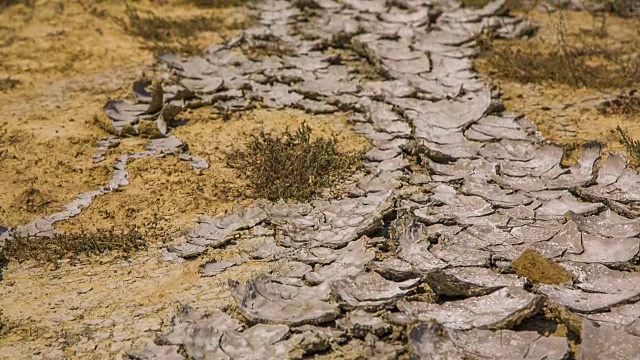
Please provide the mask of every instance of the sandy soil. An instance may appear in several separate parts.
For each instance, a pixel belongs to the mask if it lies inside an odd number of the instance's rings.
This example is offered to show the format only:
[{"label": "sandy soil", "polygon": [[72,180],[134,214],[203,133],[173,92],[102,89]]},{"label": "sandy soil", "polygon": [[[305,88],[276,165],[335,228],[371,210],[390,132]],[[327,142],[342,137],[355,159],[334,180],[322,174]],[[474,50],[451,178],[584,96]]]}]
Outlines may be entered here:
[{"label": "sandy soil", "polygon": [[[594,106],[594,100],[607,95],[618,95],[622,89],[609,89],[601,90],[586,88],[573,88],[567,85],[550,82],[542,84],[524,84],[506,79],[494,79],[490,82],[497,83],[504,93],[503,99],[507,109],[525,114],[536,123],[547,139],[567,144],[580,144],[586,141],[595,140],[602,142],[608,149],[625,152],[614,129],[619,125],[634,138],[640,138],[640,114],[625,117],[618,115],[607,116],[599,113]],[[605,27],[607,36],[600,38],[589,35],[601,29],[601,21],[585,12],[572,12],[568,11],[564,13],[569,43],[578,42],[580,38],[590,43],[596,43],[614,48],[622,47],[631,54],[640,50],[640,22],[636,19],[626,19],[610,16],[606,18]],[[526,13],[528,17],[537,22],[540,26],[538,34],[532,38],[512,41],[497,41],[495,45],[497,50],[503,47],[514,47],[519,48],[534,47],[547,52],[557,39],[557,28],[561,12],[548,13],[536,10]],[[487,77],[492,72],[484,55],[475,62],[479,72]]]},{"label": "sandy soil", "polygon": [[355,133],[348,127],[345,114],[323,115],[311,115],[295,110],[272,111],[263,109],[240,114],[229,121],[225,121],[210,113],[210,109],[202,108],[185,115],[190,120],[187,124],[174,129],[173,134],[189,144],[190,152],[207,160],[211,168],[200,172],[192,170],[190,163],[172,157],[161,159],[144,158],[129,163],[129,184],[120,191],[97,198],[92,205],[76,217],[57,225],[58,229],[69,230],[81,228],[104,228],[126,224],[142,225],[156,218],[166,231],[174,232],[193,222],[198,214],[222,215],[236,206],[247,206],[253,202],[250,190],[236,171],[226,166],[225,153],[235,150],[254,134],[262,130],[275,133],[281,133],[288,129],[295,130],[305,121],[312,129],[313,133],[322,136],[336,134],[341,151],[362,151],[369,146],[368,141]]},{"label": "sandy soil", "polygon": [[[97,188],[110,178],[113,161],[120,153],[139,151],[145,147],[146,139],[124,138],[118,148],[110,150],[104,162],[94,165],[91,158],[97,140],[108,135],[93,120],[107,99],[129,97],[131,82],[152,70],[154,44],[127,33],[113,17],[125,17],[126,5],[114,2],[70,2],[38,1],[33,8],[20,4],[0,11],[0,80],[8,78],[19,80],[18,86],[0,91],[0,118],[8,122],[0,129],[0,164],[3,168],[0,184],[0,225],[15,226],[56,211],[81,192]],[[190,263],[174,264],[161,260],[154,243],[151,248],[125,261],[108,258],[91,259],[79,264],[62,263],[58,268],[31,263],[11,263],[5,268],[0,286],[0,332],[0,359],[33,358],[112,358],[150,339],[169,322],[176,304],[185,304],[205,310],[230,306],[227,279],[247,279],[257,272],[265,272],[264,265],[249,263],[227,271],[223,277],[207,278],[199,276],[198,267],[209,258],[229,256],[229,252],[210,251],[207,256]],[[156,215],[167,232],[178,231],[194,221],[198,214],[219,215],[237,205],[247,205],[252,201],[243,182],[234,171],[225,166],[223,152],[232,150],[251,134],[261,130],[277,132],[298,128],[304,120],[318,136],[337,134],[342,150],[362,150],[370,146],[365,139],[349,130],[344,115],[313,116],[294,110],[281,111],[255,110],[225,121],[205,108],[184,113],[187,124],[173,130],[174,134],[188,143],[192,153],[206,158],[211,167],[201,172],[193,171],[189,163],[170,157],[162,159],[139,159],[129,163],[130,184],[118,192],[99,197],[80,216],[56,225],[63,230],[91,229],[145,223]],[[223,25],[218,31],[199,33],[195,45],[202,46],[216,43],[236,29],[245,12],[240,8],[205,8],[193,6],[190,2],[145,1],[134,4],[139,12],[169,19],[187,19],[194,16],[217,16]]]},{"label": "sandy soil", "polygon": [[[95,142],[108,134],[95,125],[92,119],[107,99],[126,96],[132,82],[153,64],[153,54],[147,42],[126,32],[114,17],[125,18],[126,8],[125,3],[81,1],[77,2],[37,1],[33,7],[18,4],[0,11],[0,80],[9,78],[20,82],[14,87],[0,92],[0,113],[6,134],[0,136],[0,160],[4,173],[0,180],[0,225],[13,226],[27,222],[38,216],[54,212],[81,192],[93,189],[105,183],[110,176],[111,161],[93,165],[91,159]],[[146,1],[137,3],[135,8],[142,12],[153,9],[155,16],[176,19],[187,19],[196,15],[221,17],[235,28],[245,12],[237,9],[202,9],[189,4],[155,3]],[[198,44],[212,44],[220,40],[230,32],[222,26],[219,32],[198,32]]]}]

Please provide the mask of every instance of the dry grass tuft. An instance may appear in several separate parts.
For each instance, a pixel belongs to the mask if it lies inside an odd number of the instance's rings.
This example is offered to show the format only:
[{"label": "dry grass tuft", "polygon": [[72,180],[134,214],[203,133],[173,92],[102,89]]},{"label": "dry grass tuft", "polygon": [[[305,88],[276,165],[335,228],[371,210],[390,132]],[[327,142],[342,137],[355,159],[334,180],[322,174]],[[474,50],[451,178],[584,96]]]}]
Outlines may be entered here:
[{"label": "dry grass tuft", "polygon": [[155,242],[167,240],[166,234],[160,230],[157,224],[157,219],[143,226],[129,225],[122,229],[111,228],[92,231],[82,230],[74,232],[56,234],[50,237],[24,235],[17,235],[7,240],[4,247],[1,251],[8,260],[17,262],[34,261],[41,263],[57,264],[59,260],[68,259],[74,261],[89,257],[110,254],[127,258],[135,252],[146,249],[151,241]]},{"label": "dry grass tuft", "polygon": [[10,78],[12,77],[6,77],[8,78],[4,78],[0,79],[0,92],[2,92],[13,89],[20,85],[22,81],[15,79]]},{"label": "dry grass tuft", "polygon": [[342,152],[337,149],[337,138],[319,138],[312,139],[312,130],[308,125],[304,124],[295,132],[287,131],[283,136],[274,136],[263,132],[248,141],[245,149],[240,149],[227,154],[227,164],[241,173],[247,180],[255,197],[276,201],[280,199],[298,201],[307,201],[318,195],[324,190],[330,188],[351,175],[353,169],[359,165],[362,153],[353,152]]},{"label": "dry grass tuft", "polygon": [[204,8],[221,8],[236,7],[250,4],[254,2],[254,0],[186,0],[186,3],[191,3],[199,7]]},{"label": "dry grass tuft", "polygon": [[606,115],[622,115],[627,117],[636,115],[640,114],[640,97],[635,95],[636,91],[629,91],[631,92],[626,92],[619,96],[615,99],[607,102],[600,108],[600,112]]},{"label": "dry grass tuft", "polygon": [[[232,23],[228,23],[226,18],[221,15],[201,15],[184,18],[173,18],[161,17],[149,11],[143,12],[131,6],[127,6],[126,19],[112,16],[113,20],[129,34],[145,40],[145,47],[157,53],[169,52],[184,55],[194,55],[202,53],[204,47],[196,41],[198,35],[204,32],[219,32],[222,28],[226,31],[242,29],[245,25],[245,21],[236,21]],[[241,2],[228,2],[229,6],[233,6]],[[99,16],[108,16],[106,13]]]},{"label": "dry grass tuft", "polygon": [[597,89],[628,88],[638,84],[640,77],[640,57],[628,56],[628,52],[621,49],[613,49],[603,45],[582,39],[578,40],[570,39],[565,25],[564,16],[560,16],[557,25],[556,40],[550,50],[542,50],[535,42],[526,46],[513,47],[503,43],[499,44],[492,44],[491,48],[486,56],[490,70],[490,75],[507,80],[512,80],[522,83],[532,83],[541,84],[549,81],[568,85],[577,88],[584,87]]}]

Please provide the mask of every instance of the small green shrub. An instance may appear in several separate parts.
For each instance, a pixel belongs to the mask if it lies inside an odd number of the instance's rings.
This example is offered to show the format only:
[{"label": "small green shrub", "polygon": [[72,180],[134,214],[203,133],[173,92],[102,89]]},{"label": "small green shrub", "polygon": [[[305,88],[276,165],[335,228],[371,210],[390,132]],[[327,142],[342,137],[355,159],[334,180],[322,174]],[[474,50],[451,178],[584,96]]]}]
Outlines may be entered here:
[{"label": "small green shrub", "polygon": [[361,154],[356,152],[341,152],[337,147],[337,141],[336,137],[326,138],[319,137],[312,139],[312,130],[308,125],[304,124],[295,132],[287,131],[283,136],[275,136],[262,132],[248,141],[245,149],[240,149],[227,154],[227,164],[241,173],[248,182],[255,197],[276,201],[280,199],[298,201],[307,201],[318,195],[325,189],[332,187],[342,180],[350,176],[351,172],[360,162]]},{"label": "small green shrub", "polygon": [[623,130],[619,125],[616,129],[618,133],[620,143],[624,146],[626,150],[632,158],[632,159],[636,164],[640,164],[640,140],[636,140],[631,138],[627,132]]}]

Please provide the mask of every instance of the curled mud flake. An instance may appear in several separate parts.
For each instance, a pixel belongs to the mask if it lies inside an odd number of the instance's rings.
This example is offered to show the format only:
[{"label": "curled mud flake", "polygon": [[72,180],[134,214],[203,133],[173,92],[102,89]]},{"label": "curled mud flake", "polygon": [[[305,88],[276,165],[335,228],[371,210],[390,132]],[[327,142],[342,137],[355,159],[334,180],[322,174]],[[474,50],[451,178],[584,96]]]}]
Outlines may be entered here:
[{"label": "curled mud flake", "polygon": [[488,266],[490,262],[491,255],[491,251],[481,250],[470,246],[450,245],[443,242],[435,245],[431,248],[431,252],[439,259],[445,262],[449,266],[475,266],[479,267]]},{"label": "curled mud flake", "polygon": [[208,277],[217,275],[223,273],[227,269],[231,267],[236,265],[237,263],[236,261],[222,260],[218,261],[212,260],[201,266],[201,270],[202,276]]},{"label": "curled mud flake", "polygon": [[522,277],[526,277],[535,283],[552,284],[564,284],[572,282],[572,277],[564,268],[552,261],[544,257],[536,251],[531,249],[527,249],[516,259],[511,264],[516,274]]},{"label": "curled mud flake", "polygon": [[[416,57],[412,59],[398,59],[398,56],[394,56],[390,53],[385,60],[382,61],[383,64],[388,70],[408,74],[417,74],[431,71],[431,60],[425,55],[418,52],[417,54],[409,53],[408,52],[407,57]],[[394,59],[387,59],[389,58],[396,58]]]},{"label": "curled mud flake", "polygon": [[587,143],[582,146],[581,158],[579,158],[577,163],[569,167],[569,173],[561,175],[553,179],[547,179],[546,182],[549,188],[570,188],[578,186],[583,186],[590,182],[594,179],[594,166],[596,162],[600,157],[601,153],[601,148],[599,144],[595,143]]},{"label": "curled mud flake", "polygon": [[268,276],[261,276],[243,284],[235,281],[231,282],[234,297],[241,312],[248,320],[255,322],[267,322],[288,324],[290,326],[321,323],[333,320],[340,314],[337,305],[328,302],[331,294],[330,282],[326,282],[319,286],[313,287],[308,287],[299,279]]},{"label": "curled mud flake", "polygon": [[414,11],[410,11],[397,9],[393,9],[388,12],[384,13],[380,15],[381,20],[388,22],[394,22],[403,24],[412,23],[416,26],[420,26],[427,25],[429,20],[429,9],[425,8],[418,8]]},{"label": "curled mud flake", "polygon": [[181,81],[181,85],[185,87],[191,91],[197,93],[207,94],[214,93],[221,89],[225,81],[221,78],[209,76],[202,78],[183,78]]},{"label": "curled mud flake", "polygon": [[496,290],[505,287],[524,287],[525,283],[524,279],[520,278],[514,274],[502,274],[495,272],[488,268],[472,267],[458,267],[456,268],[448,268],[443,270],[445,274],[455,277],[458,281],[468,283],[477,286]]},{"label": "curled mud flake", "polygon": [[173,327],[170,333],[160,339],[169,348],[181,346],[189,358],[196,359],[222,359],[237,358],[257,360],[280,358],[285,357],[292,345],[285,338],[289,333],[289,327],[285,325],[275,325],[259,324],[244,330],[242,325],[220,310],[214,310],[212,314],[204,315],[188,309],[186,313],[180,314],[174,319]]},{"label": "curled mud flake", "polygon": [[309,272],[313,271],[313,269],[310,265],[300,262],[295,261],[285,260],[274,266],[271,272],[273,275],[289,277],[298,278],[302,278]]},{"label": "curled mud flake", "polygon": [[564,224],[558,233],[550,239],[546,241],[538,242],[528,245],[542,254],[545,258],[555,258],[560,257],[566,254],[581,254],[584,250],[582,243],[582,233],[579,231],[576,223],[572,221],[569,221]]},{"label": "curled mud flake", "polygon": [[428,273],[424,276],[424,280],[431,290],[440,298],[462,298],[485,295],[499,289],[501,287],[485,287],[464,281],[453,275],[451,275],[441,270],[437,270]]},{"label": "curled mud flake", "polygon": [[610,152],[603,165],[600,169],[598,173],[596,180],[599,186],[606,186],[614,184],[620,177],[623,173],[627,166],[626,160],[620,153]]},{"label": "curled mud flake", "polygon": [[292,329],[293,334],[289,342],[293,344],[292,348],[289,351],[289,358],[297,359],[301,359],[316,353],[325,351],[331,348],[347,341],[343,331],[337,329],[307,325],[303,325]]},{"label": "curled mud flake", "polygon": [[349,335],[358,338],[363,338],[370,333],[379,337],[391,331],[391,325],[387,323],[380,318],[360,309],[349,312],[346,317],[347,318],[337,320],[337,325],[341,328],[347,331]]},{"label": "curled mud flake", "polygon": [[598,203],[592,203],[580,202],[570,195],[564,195],[557,199],[553,199],[545,203],[540,208],[536,209],[537,218],[552,218],[563,217],[566,213],[571,212],[577,214],[585,215],[594,214],[605,208],[604,204]]},{"label": "curled mud flake", "polygon": [[287,86],[278,85],[274,85],[267,91],[260,92],[259,95],[262,99],[263,103],[268,107],[276,109],[295,105],[305,98],[301,95],[293,91]]},{"label": "curled mud flake", "polygon": [[304,99],[297,102],[297,107],[306,111],[313,114],[329,114],[337,112],[339,109],[332,105],[327,104],[323,102],[308,99]]},{"label": "curled mud flake", "polygon": [[522,191],[526,193],[531,192],[541,191],[547,188],[547,186],[542,178],[528,176],[522,177],[513,177],[505,175],[495,176],[492,180],[502,187],[509,188]]},{"label": "curled mud flake", "polygon": [[411,288],[418,283],[421,279],[411,279],[398,283],[387,280],[375,272],[363,272],[356,275],[345,278],[338,281],[334,282],[334,288],[337,295],[344,303],[350,307],[373,309],[379,308],[391,303],[411,291]]},{"label": "curled mud flake", "polygon": [[171,252],[175,253],[182,258],[187,259],[191,259],[196,258],[206,252],[206,247],[200,245],[188,243],[183,243],[169,246],[168,249]]},{"label": "curled mud flake", "polygon": [[164,360],[162,359],[171,360],[184,360],[185,357],[179,354],[179,346],[174,345],[168,346],[164,345],[162,346],[149,342],[139,351],[133,351],[127,352],[126,356],[132,360]]},{"label": "curled mud flake", "polygon": [[391,258],[386,258],[381,261],[375,261],[370,263],[368,267],[369,269],[378,273],[387,279],[399,282],[418,277],[420,272],[407,262],[398,258],[390,257]]},{"label": "curled mud flake", "polygon": [[562,147],[554,144],[547,144],[536,150],[534,158],[525,162],[517,161],[502,161],[500,164],[500,168],[503,174],[516,177],[531,176],[538,177],[547,175],[554,166],[558,165],[561,161],[563,152]]},{"label": "curled mud flake", "polygon": [[623,329],[628,333],[636,336],[640,336],[640,303],[635,303],[633,304],[629,304],[621,305],[611,308],[609,312],[590,314],[584,314],[583,317],[601,325],[612,325]]},{"label": "curled mud flake", "polygon": [[455,301],[451,301],[440,304],[435,304],[423,302],[411,302],[402,300],[397,304],[399,309],[411,320],[428,322],[433,321],[448,328],[459,330],[477,329],[499,329],[506,328],[523,320],[537,313],[541,298],[520,288],[510,287],[498,290],[488,295]]},{"label": "curled mud flake", "polygon": [[375,258],[374,251],[365,249],[365,243],[366,239],[364,237],[356,241],[351,242],[343,249],[336,251],[338,258],[330,264],[316,269],[312,272],[306,274],[305,278],[310,284],[315,285],[319,284],[327,280],[336,280],[348,276],[355,275],[364,270],[365,265]]},{"label": "curled mud flake", "polygon": [[562,266],[575,275],[576,279],[576,287],[588,292],[599,293],[607,293],[611,294],[635,292],[640,286],[640,274],[635,272],[631,272],[612,270],[601,264],[589,264],[568,262],[564,262]]},{"label": "curled mud flake", "polygon": [[569,354],[569,344],[567,338],[555,337],[545,337],[533,331],[522,331],[500,330],[496,331],[482,330],[459,331],[445,328],[433,323],[427,323],[413,326],[408,335],[409,343],[419,359],[441,359],[460,360],[472,358],[480,358],[490,360],[513,359],[560,360],[566,358]]},{"label": "curled mud flake", "polygon": [[535,158],[536,147],[532,143],[523,141],[501,140],[502,141],[485,144],[479,152],[479,154],[489,161],[496,160],[523,161],[529,161]]},{"label": "curled mud flake", "polygon": [[522,243],[530,244],[543,241],[547,241],[553,237],[561,230],[562,226],[561,224],[555,221],[538,221],[532,224],[516,227],[513,228],[510,233],[518,239]]},{"label": "curled mud flake", "polygon": [[623,330],[613,325],[605,324],[599,324],[588,321],[583,321],[581,335],[582,343],[578,357],[579,360],[629,360],[637,358],[638,354],[638,343],[639,337],[629,334]]},{"label": "curled mud flake", "polygon": [[367,82],[363,84],[360,94],[364,96],[377,97],[385,96],[386,97],[398,98],[411,97],[416,93],[416,89],[403,81],[397,80],[389,80],[387,81],[381,81]]},{"label": "curled mud flake", "polygon": [[141,79],[133,82],[132,91],[137,100],[142,103],[147,103],[151,102],[153,94],[146,89],[152,84],[152,81],[148,79]]},{"label": "curled mud flake", "polygon": [[401,249],[398,253],[398,257],[410,264],[418,270],[427,271],[446,267],[446,263],[435,256],[429,251],[430,243],[427,234],[427,229],[425,225],[421,223],[411,213],[405,212],[398,216],[392,225],[394,233],[394,238],[398,243]]},{"label": "curled mud flake", "polygon": [[129,102],[121,100],[110,100],[105,105],[103,109],[105,113],[113,122],[113,132],[116,134],[120,134],[127,126],[131,127],[137,123],[141,114],[148,108],[148,104],[133,104]]},{"label": "curled mud flake", "polygon": [[578,254],[566,254],[565,257],[568,260],[589,263],[596,263],[611,264],[627,262],[631,260],[637,255],[640,248],[640,239],[636,238],[624,238],[620,239],[603,237],[604,236],[582,233],[582,244],[585,252]]},{"label": "curled mud flake", "polygon": [[438,223],[450,219],[455,219],[459,222],[464,222],[465,219],[480,217],[493,213],[494,209],[489,203],[480,197],[476,196],[467,196],[463,195],[447,196],[446,198],[436,197],[437,193],[432,200],[441,201],[444,205],[437,207],[425,207],[417,209],[414,213],[417,217],[430,223]]},{"label": "curled mud flake", "polygon": [[548,297],[549,301],[559,304],[573,311],[583,313],[590,313],[608,311],[609,308],[624,302],[635,299],[640,295],[640,291],[636,290],[631,290],[613,294],[603,293],[593,293],[587,292],[577,289],[571,289],[554,285],[541,285],[538,291]]},{"label": "curled mud flake", "polygon": [[266,219],[266,213],[258,207],[254,207],[235,212],[222,217],[214,218],[203,216],[199,218],[197,226],[189,230],[185,236],[187,243],[197,245],[203,247],[219,248],[229,243],[237,231],[251,228]]},{"label": "curled mud flake", "polygon": [[321,97],[326,97],[334,95],[338,95],[348,93],[352,94],[357,92],[358,88],[357,84],[349,82],[342,82],[328,77],[324,77],[317,80],[303,82],[295,87],[295,91],[311,99],[317,99]]},{"label": "curled mud flake", "polygon": [[592,234],[615,238],[628,238],[637,236],[640,232],[640,219],[636,219],[632,220],[617,214],[608,209],[595,216],[582,216],[574,214],[569,214],[569,218],[575,222],[580,230]]},{"label": "curled mud flake", "polygon": [[517,206],[530,204],[533,201],[528,197],[510,190],[505,190],[499,187],[498,185],[485,182],[481,180],[471,180],[471,179],[464,182],[463,186],[461,188],[461,192],[466,195],[472,195],[479,196],[486,200],[491,202],[494,205],[503,208],[508,207],[517,207]]}]

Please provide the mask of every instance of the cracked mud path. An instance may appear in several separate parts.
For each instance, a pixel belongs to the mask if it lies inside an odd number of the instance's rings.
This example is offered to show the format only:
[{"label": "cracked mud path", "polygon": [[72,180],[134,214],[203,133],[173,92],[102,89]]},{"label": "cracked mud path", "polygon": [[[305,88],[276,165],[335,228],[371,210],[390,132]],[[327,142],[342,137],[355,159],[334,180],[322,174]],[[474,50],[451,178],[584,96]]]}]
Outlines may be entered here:
[{"label": "cracked mud path", "polygon": [[[144,329],[160,336],[140,348],[126,349],[130,357],[140,359],[272,359],[308,357],[393,359],[412,356],[422,359],[565,359],[576,354],[566,336],[546,336],[520,325],[551,308],[581,342],[577,359],[634,359],[638,353],[640,277],[634,270],[640,246],[640,176],[615,152],[603,158],[598,143],[585,144],[576,165],[561,167],[562,146],[545,141],[533,124],[521,115],[503,112],[499,97],[478,78],[472,67],[475,35],[488,28],[501,37],[513,38],[533,29],[526,20],[506,15],[505,1],[494,2],[479,10],[461,9],[455,2],[432,3],[413,1],[318,0],[314,2],[265,1],[257,5],[258,24],[227,44],[210,47],[202,57],[163,56],[167,84],[156,94],[140,94],[140,104],[113,100],[104,107],[116,133],[141,131],[141,124],[154,121],[162,136],[169,132],[174,108],[214,105],[222,111],[244,111],[257,101],[270,108],[295,107],[317,115],[350,110],[353,129],[373,142],[364,162],[370,173],[358,181],[344,197],[301,204],[271,204],[262,202],[224,217],[201,217],[199,224],[162,251],[165,260],[179,262],[195,258],[214,248],[215,256],[200,268],[200,276],[228,280],[227,299],[206,312],[183,304],[172,316]],[[54,222],[76,215],[96,196],[127,184],[126,158],[120,158],[111,184],[95,192],[83,194],[63,212],[13,230],[46,235]],[[551,282],[533,274],[514,274],[512,263],[527,249],[537,250],[540,263],[569,274]],[[181,140],[170,135],[154,140],[140,156],[178,155],[198,169],[207,163],[188,154]],[[346,49],[371,62],[383,80],[367,80],[348,67],[348,59],[325,52],[328,47]],[[408,156],[419,158],[429,175],[414,172]],[[276,45],[279,52],[248,57],[249,50],[266,50]],[[261,268],[260,274],[239,278],[248,269]],[[118,145],[115,139],[100,144],[104,148]],[[543,279],[533,284],[525,277]]]}]

